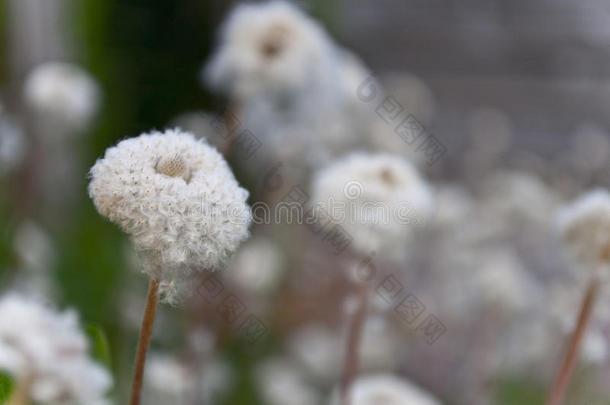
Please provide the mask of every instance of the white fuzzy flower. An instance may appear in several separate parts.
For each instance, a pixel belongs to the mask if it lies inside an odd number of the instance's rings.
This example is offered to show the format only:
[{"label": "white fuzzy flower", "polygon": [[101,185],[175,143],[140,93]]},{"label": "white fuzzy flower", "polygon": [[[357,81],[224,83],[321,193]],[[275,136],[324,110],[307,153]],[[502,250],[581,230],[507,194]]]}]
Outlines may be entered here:
[{"label": "white fuzzy flower", "polygon": [[310,385],[302,374],[298,367],[288,360],[280,358],[273,358],[262,364],[257,370],[257,380],[260,392],[265,404],[272,405],[316,405],[320,403],[319,394],[312,385]]},{"label": "white fuzzy flower", "polygon": [[558,213],[558,223],[560,232],[571,251],[580,259],[587,263],[593,264],[610,261],[610,194],[604,189],[595,189],[584,194],[569,205],[564,206]]},{"label": "white fuzzy flower", "polygon": [[291,164],[302,167],[313,166],[326,162],[364,137],[362,120],[365,115],[361,113],[370,107],[356,98],[356,89],[366,76],[366,71],[357,59],[334,44],[322,27],[289,2],[271,1],[265,3],[243,4],[236,7],[224,25],[218,48],[204,71],[208,82],[229,95],[236,103],[241,124],[258,138],[264,138],[266,147],[261,153],[273,153]]},{"label": "white fuzzy flower", "polygon": [[31,401],[45,405],[55,405],[108,404],[104,397],[112,382],[108,372],[89,358],[87,339],[79,328],[77,317],[74,312],[57,313],[37,302],[15,294],[8,294],[0,299],[0,317],[3,321],[0,325],[0,369],[6,370],[15,377],[18,386],[25,385]]},{"label": "white fuzzy flower", "polygon": [[278,283],[280,279],[282,259],[281,253],[273,242],[263,237],[258,237],[245,243],[235,254],[227,270],[226,275],[230,281],[241,289],[256,294],[262,294],[270,292]]},{"label": "white fuzzy flower", "polygon": [[320,382],[334,381],[339,376],[344,355],[343,342],[341,334],[324,325],[312,324],[298,330],[290,337],[289,344],[289,350],[291,355],[298,360],[308,374]]},{"label": "white fuzzy flower", "polygon": [[519,257],[509,249],[500,249],[496,251],[491,250],[480,253],[477,262],[469,278],[472,284],[472,291],[477,291],[478,302],[484,302],[486,306],[494,305],[500,309],[511,311],[525,310],[537,295],[530,276],[524,267]]},{"label": "white fuzzy flower", "polygon": [[89,193],[98,211],[128,233],[137,248],[145,253],[148,265],[145,270],[151,277],[165,280],[168,288],[177,287],[170,282],[182,280],[189,270],[203,271],[217,267],[228,257],[247,236],[251,215],[246,202],[249,193],[239,186],[226,162],[214,148],[179,130],[169,130],[163,133],[156,132],[125,140],[106,151],[104,158],[98,160],[89,173],[92,179],[89,188]]},{"label": "white fuzzy flower", "polygon": [[366,372],[379,371],[391,369],[395,366],[400,359],[401,350],[400,337],[396,335],[392,329],[389,322],[381,316],[370,316],[364,323],[362,334],[362,339],[359,351],[360,353],[360,369]]},{"label": "white fuzzy flower", "polygon": [[58,62],[49,62],[40,65],[31,72],[24,85],[24,96],[27,103],[35,112],[50,120],[55,125],[59,126],[62,130],[75,131],[83,130],[90,122],[97,111],[100,103],[100,90],[95,80],[86,72],[79,67],[68,63]]},{"label": "white fuzzy flower", "polygon": [[364,251],[391,251],[402,246],[410,235],[414,225],[423,223],[431,216],[433,209],[433,198],[430,188],[411,164],[403,159],[389,155],[371,155],[363,153],[356,153],[318,172],[313,181],[313,199],[323,215],[328,215],[333,221],[342,225],[347,233],[352,237],[355,248]]},{"label": "white fuzzy flower", "polygon": [[182,361],[171,355],[160,353],[152,353],[147,361],[147,365],[145,373],[145,380],[144,403],[149,405],[186,404],[188,400],[197,397],[208,403],[216,403],[219,396],[227,392],[233,382],[232,370],[227,362],[214,356],[204,359],[202,370],[196,370],[186,362]]},{"label": "white fuzzy flower", "polygon": [[261,91],[282,92],[286,91],[305,90],[313,82],[323,79],[328,63],[328,54],[332,52],[331,44],[324,31],[312,20],[291,4],[281,1],[271,1],[263,4],[243,4],[236,7],[227,20],[222,30],[219,46],[206,70],[209,81],[215,86],[226,90],[241,100]]},{"label": "white fuzzy flower", "polygon": [[481,211],[497,218],[507,218],[547,226],[552,219],[553,212],[557,209],[559,199],[555,191],[540,178],[534,174],[520,171],[500,171],[492,176],[483,184],[482,191],[483,197]]},{"label": "white fuzzy flower", "polygon": [[[355,381],[351,389],[352,401],[352,405],[440,405],[440,402],[430,394],[406,380],[393,375],[385,374],[371,375],[362,377]],[[334,405],[339,403],[336,393],[330,403]]]},{"label": "white fuzzy flower", "polygon": [[16,285],[21,292],[32,293],[38,296],[51,297],[55,294],[54,284],[49,271],[50,264],[54,262],[55,255],[55,251],[51,236],[37,223],[30,221],[25,221],[20,224],[16,230],[13,242],[13,247],[20,261],[20,270],[15,281]]}]

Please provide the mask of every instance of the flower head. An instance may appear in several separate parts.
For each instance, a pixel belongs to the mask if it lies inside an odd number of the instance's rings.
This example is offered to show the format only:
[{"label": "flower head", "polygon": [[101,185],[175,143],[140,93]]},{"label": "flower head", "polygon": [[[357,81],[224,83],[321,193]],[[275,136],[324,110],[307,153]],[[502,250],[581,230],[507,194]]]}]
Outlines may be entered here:
[{"label": "flower head", "polygon": [[[379,374],[381,375],[372,375],[359,378],[354,384],[351,389],[353,405],[438,405],[441,403],[428,393],[408,381],[393,375]],[[333,402],[338,404],[338,401]]]},{"label": "flower head", "polygon": [[596,189],[583,195],[570,204],[560,210],[558,216],[558,223],[561,234],[568,246],[575,256],[587,263],[609,262],[610,258],[610,195],[606,190]]},{"label": "flower head", "polygon": [[110,373],[89,358],[87,339],[79,328],[76,314],[71,311],[57,313],[38,302],[16,294],[8,294],[0,298],[0,317],[3,321],[0,325],[0,368],[10,373],[15,379],[17,385],[25,385],[31,401],[42,404],[82,404],[103,405],[108,403],[103,397],[112,384]]},{"label": "flower head", "polygon": [[216,150],[202,141],[197,140],[190,134],[176,129],[146,134],[122,141],[116,146],[108,149],[103,158],[98,160],[90,172],[89,194],[99,212],[129,234],[137,249],[143,252],[146,258],[146,270],[151,277],[159,278],[169,286],[191,270],[201,271],[214,268],[224,262],[247,236],[251,215],[246,202],[249,193],[239,186],[225,160]]},{"label": "flower head", "polygon": [[24,97],[29,106],[37,113],[50,119],[52,123],[64,130],[73,131],[83,130],[90,122],[99,107],[100,99],[100,90],[94,79],[79,67],[68,63],[56,62],[48,62],[37,67],[31,72],[26,81],[24,89]]},{"label": "flower head", "polygon": [[364,153],[356,153],[318,172],[313,181],[313,199],[322,214],[327,215],[335,222],[341,224],[352,238],[355,248],[365,251],[389,251],[400,246],[411,233],[413,225],[423,222],[431,215],[433,208],[433,197],[430,189],[414,167],[403,159],[389,155],[372,155]]},{"label": "flower head", "polygon": [[227,361],[212,353],[207,357],[204,366],[197,372],[193,372],[192,365],[170,354],[156,352],[151,354],[145,374],[145,382],[144,403],[148,405],[166,405],[170,403],[184,404],[196,391],[206,403],[214,403],[231,388],[234,382],[233,371]]},{"label": "flower head", "polygon": [[319,392],[308,382],[306,377],[298,366],[288,359],[280,357],[274,357],[267,360],[255,369],[256,378],[261,396],[266,404],[273,405],[311,405],[320,404]]},{"label": "flower head", "polygon": [[218,49],[204,72],[209,82],[241,99],[262,91],[287,91],[304,90],[310,84],[324,78],[323,72],[328,63],[328,56],[332,51],[332,45],[325,32],[316,23],[295,7],[285,1],[271,1],[263,4],[243,4],[236,7],[229,17],[222,30]]}]

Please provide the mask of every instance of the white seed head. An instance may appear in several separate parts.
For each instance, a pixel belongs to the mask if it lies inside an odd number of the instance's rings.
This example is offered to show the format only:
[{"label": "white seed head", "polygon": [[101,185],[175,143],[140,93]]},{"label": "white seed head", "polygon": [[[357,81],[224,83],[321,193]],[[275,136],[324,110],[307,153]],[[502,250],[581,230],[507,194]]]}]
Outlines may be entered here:
[{"label": "white seed head", "polygon": [[35,112],[52,120],[53,125],[59,126],[62,130],[75,131],[83,130],[90,122],[97,111],[100,103],[100,89],[95,80],[86,72],[79,67],[68,63],[56,62],[49,62],[38,66],[29,74],[24,86],[24,96],[27,103]]},{"label": "white seed head", "polygon": [[342,349],[344,342],[341,334],[325,325],[319,324],[310,324],[294,332],[289,339],[288,346],[291,356],[295,358],[304,369],[310,377],[322,383],[336,380],[340,375],[344,351]]},{"label": "white seed head", "polygon": [[610,261],[610,194],[604,189],[595,189],[584,194],[570,204],[566,205],[559,211],[557,220],[560,232],[571,252],[579,259],[590,264],[595,264]]},{"label": "white seed head", "polygon": [[376,251],[391,251],[402,246],[414,227],[428,220],[433,211],[433,197],[430,188],[411,164],[402,158],[383,154],[373,155],[362,153],[355,153],[318,172],[314,178],[312,187],[313,201],[336,222],[342,225],[353,239],[354,247],[365,252]]},{"label": "white seed head", "polygon": [[154,352],[150,354],[144,376],[145,384],[142,403],[149,405],[166,405],[170,403],[184,404],[198,391],[202,401],[206,403],[215,403],[220,395],[224,394],[233,386],[233,371],[227,361],[211,353],[202,368],[195,374],[190,363],[168,354]]},{"label": "white seed head", "polygon": [[[356,380],[351,390],[353,405],[440,405],[440,402],[431,395],[407,380],[388,374],[380,374],[362,377]],[[330,404],[340,404],[336,394]]]},{"label": "white seed head", "polygon": [[303,374],[298,366],[286,358],[277,357],[267,360],[256,369],[256,379],[261,396],[265,404],[272,405],[315,405],[320,404],[320,396],[314,387]]},{"label": "white seed head", "polygon": [[16,380],[17,385],[22,383],[28,386],[28,394],[33,402],[43,404],[86,404],[105,405],[109,403],[104,397],[112,382],[110,374],[102,367],[90,359],[87,338],[79,327],[76,314],[71,311],[57,313],[36,301],[11,293],[0,298],[0,318],[4,321],[0,322],[0,368],[9,372]]},{"label": "white seed head", "polygon": [[176,129],[146,134],[122,141],[116,146],[108,149],[103,158],[98,160],[90,172],[89,194],[99,212],[129,234],[137,249],[142,252],[148,265],[145,269],[151,277],[161,278],[170,291],[178,285],[182,277],[188,275],[191,270],[201,271],[212,269],[222,264],[247,236],[251,217],[250,210],[246,203],[248,192],[239,186],[225,160],[215,149],[187,133]]},{"label": "white seed head", "polygon": [[272,1],[262,4],[241,4],[233,10],[223,27],[218,48],[204,72],[207,80],[214,86],[224,90],[239,98],[247,97],[261,90],[290,90],[303,89],[320,74],[328,60],[328,54],[332,53],[331,42],[321,27],[297,8],[285,1]]}]

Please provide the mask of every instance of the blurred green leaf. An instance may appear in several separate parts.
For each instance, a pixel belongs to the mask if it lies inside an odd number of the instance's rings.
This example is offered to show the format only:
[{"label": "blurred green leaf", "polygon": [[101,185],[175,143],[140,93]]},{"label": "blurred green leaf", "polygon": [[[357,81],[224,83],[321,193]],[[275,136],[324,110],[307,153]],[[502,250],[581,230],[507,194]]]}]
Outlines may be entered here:
[{"label": "blurred green leaf", "polygon": [[14,389],[14,385],[12,377],[4,372],[0,372],[0,403],[4,404],[10,397]]},{"label": "blurred green leaf", "polygon": [[496,394],[497,402],[498,405],[537,405],[545,402],[546,391],[544,387],[525,379],[516,377],[509,377],[503,379],[498,382]]},{"label": "blurred green leaf", "polygon": [[111,364],[111,355],[110,348],[107,337],[104,331],[100,326],[93,324],[88,324],[85,329],[91,343],[92,353],[93,357],[109,368],[110,368]]}]

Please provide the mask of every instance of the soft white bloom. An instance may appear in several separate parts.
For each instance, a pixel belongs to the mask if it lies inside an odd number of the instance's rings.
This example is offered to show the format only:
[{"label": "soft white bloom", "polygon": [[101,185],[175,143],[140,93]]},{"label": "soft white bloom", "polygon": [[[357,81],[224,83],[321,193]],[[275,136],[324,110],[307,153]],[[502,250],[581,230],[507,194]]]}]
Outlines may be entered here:
[{"label": "soft white bloom", "polygon": [[278,358],[274,358],[265,362],[258,368],[256,376],[260,392],[265,404],[272,405],[318,405],[320,402],[320,395],[301,373],[298,367],[286,359]]},{"label": "soft white bloom", "polygon": [[98,160],[90,171],[91,179],[88,192],[98,211],[129,234],[137,249],[143,252],[147,262],[145,270],[150,276],[168,282],[167,287],[171,289],[173,280],[178,284],[190,270],[202,271],[212,269],[220,265],[247,236],[251,215],[246,202],[249,193],[239,186],[226,162],[216,150],[190,134],[175,130],[168,130],[164,133],[156,132],[125,140],[106,151],[104,158]]},{"label": "soft white bloom", "polygon": [[433,197],[430,188],[411,164],[405,160],[391,155],[373,155],[362,153],[355,153],[318,172],[314,178],[312,188],[313,198],[321,215],[328,215],[333,221],[342,225],[347,233],[353,238],[354,248],[364,251],[388,251],[402,247],[409,236],[414,225],[424,223],[433,213]]},{"label": "soft white bloom", "polygon": [[205,72],[213,85],[226,90],[240,99],[262,92],[289,92],[306,90],[311,83],[325,80],[324,75],[328,70],[329,60],[328,56],[332,51],[332,44],[323,29],[315,22],[291,4],[281,1],[272,1],[262,4],[241,4],[234,9],[223,26],[219,46]]},{"label": "soft white bloom", "polygon": [[65,130],[76,131],[82,130],[88,125],[98,109],[100,102],[100,90],[95,80],[86,72],[76,65],[60,62],[48,62],[38,66],[30,73],[24,85],[24,97],[27,104],[37,113],[50,120],[54,124]]},{"label": "soft white bloom", "polygon": [[[352,405],[440,405],[440,402],[427,392],[405,379],[389,374],[380,374],[361,377],[355,381],[351,389],[352,401]],[[331,401],[331,405],[339,404],[338,396],[336,392]]]},{"label": "soft white bloom", "polygon": [[216,403],[219,396],[224,395],[234,382],[231,368],[225,361],[214,356],[202,359],[204,363],[201,370],[197,370],[193,365],[167,354],[157,353],[150,354],[145,372],[144,397],[143,403],[150,405],[166,405],[170,403],[177,405],[187,404],[194,399],[198,398],[206,403]]},{"label": "soft white bloom", "polygon": [[472,270],[471,280],[472,284],[472,291],[476,291],[477,299],[488,305],[494,305],[499,309],[511,311],[525,310],[537,295],[529,275],[518,256],[509,249],[499,249],[481,253],[480,252],[478,262]]},{"label": "soft white bloom", "polygon": [[482,211],[494,217],[522,220],[547,226],[552,220],[552,216],[559,203],[559,198],[554,190],[550,187],[540,178],[534,174],[518,171],[500,171],[484,182],[482,189],[483,198],[481,202]]},{"label": "soft white bloom", "polygon": [[148,391],[154,391],[155,396],[162,394],[167,396],[168,402],[171,397],[172,402],[176,401],[179,403],[184,402],[191,388],[192,390],[192,372],[181,362],[176,358],[172,356],[158,353],[151,353],[148,358],[145,373],[146,386],[149,387]]},{"label": "soft white bloom", "polygon": [[606,337],[603,332],[598,328],[593,328],[587,332],[583,342],[582,353],[584,363],[600,365],[604,363],[608,358],[608,346]]},{"label": "soft white bloom", "polygon": [[258,237],[245,243],[234,255],[226,273],[226,277],[235,285],[241,289],[256,294],[262,294],[270,292],[280,281],[282,260],[281,253],[273,242],[263,237]]},{"label": "soft white bloom", "polygon": [[52,262],[53,254],[53,245],[49,234],[37,223],[30,221],[26,221],[17,228],[14,241],[14,247],[20,259],[25,266],[33,268],[39,271],[47,270]]},{"label": "soft white bloom", "polygon": [[34,294],[49,297],[53,295],[54,291],[52,276],[49,271],[54,261],[55,255],[54,247],[50,235],[37,223],[30,221],[25,221],[20,224],[16,230],[13,245],[14,249],[20,260],[20,272],[18,273],[16,282],[21,292],[31,292]]},{"label": "soft white bloom", "polygon": [[365,77],[366,70],[356,58],[335,45],[320,25],[292,4],[282,1],[271,1],[264,3],[238,5],[231,13],[222,30],[218,48],[204,71],[208,82],[231,96],[242,126],[259,139],[264,138],[265,148],[260,152],[279,155],[284,161],[301,168],[325,162],[363,137],[362,112],[367,106],[355,98],[357,86]]},{"label": "soft white bloom", "polygon": [[31,400],[42,405],[57,405],[108,404],[104,397],[112,383],[111,377],[107,371],[89,358],[87,337],[80,330],[76,313],[69,311],[58,313],[33,300],[14,294],[8,294],[0,299],[0,367],[6,370],[16,378],[18,384],[26,384]]},{"label": "soft white bloom", "polygon": [[[320,383],[327,383],[335,381],[339,377],[344,361],[347,331],[339,329],[335,329],[319,324],[312,324],[299,329],[290,337],[288,346],[290,354],[303,366],[308,375]],[[361,343],[359,349],[359,366],[361,370],[368,371],[390,370],[400,358],[400,346],[396,335],[386,320],[379,316],[373,316],[366,319],[363,327]]]},{"label": "soft white bloom", "polygon": [[584,194],[573,202],[565,206],[559,211],[557,220],[560,233],[571,251],[580,259],[587,263],[596,264],[602,261],[607,262],[610,258],[610,194],[604,189],[595,189]]},{"label": "soft white bloom", "polygon": [[326,326],[317,324],[312,324],[298,330],[290,337],[289,344],[289,349],[290,353],[304,368],[309,375],[321,382],[327,382],[336,380],[340,373],[344,356],[344,351],[343,338],[340,333]]},{"label": "soft white bloom", "polygon": [[381,316],[370,316],[366,321],[363,327],[361,344],[359,350],[359,362],[361,371],[379,371],[392,369],[397,364],[400,359],[401,349],[400,340],[391,327],[388,321]]}]

